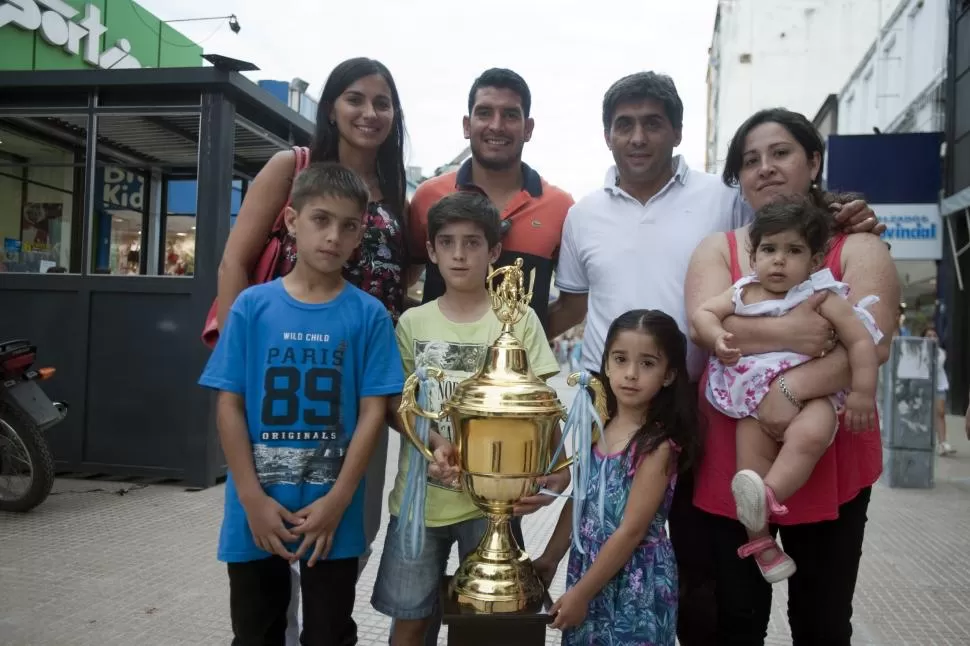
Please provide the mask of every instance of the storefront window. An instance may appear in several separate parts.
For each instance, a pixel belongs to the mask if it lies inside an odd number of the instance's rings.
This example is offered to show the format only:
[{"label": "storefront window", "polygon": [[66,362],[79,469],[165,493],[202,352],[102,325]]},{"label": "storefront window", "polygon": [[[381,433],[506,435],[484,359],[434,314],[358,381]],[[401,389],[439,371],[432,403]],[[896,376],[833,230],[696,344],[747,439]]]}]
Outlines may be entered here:
[{"label": "storefront window", "polygon": [[[100,274],[194,277],[198,210],[198,140],[200,125],[198,113],[160,113],[156,114],[104,114],[99,116],[97,134],[98,146],[90,272]],[[228,217],[231,224],[240,207],[246,181],[237,178],[227,190],[231,191],[230,213],[221,214],[207,213],[203,217]]]},{"label": "storefront window", "polygon": [[[195,178],[169,179],[165,185],[166,196],[164,252],[161,274],[171,276],[194,276],[194,267],[196,232],[197,182]],[[232,226],[241,204],[244,187],[244,180],[236,179],[232,185],[230,224]]]},{"label": "storefront window", "polygon": [[[27,118],[0,118],[0,241],[2,245],[0,256],[0,271],[22,273],[77,273],[80,268],[80,256],[74,253],[79,247],[80,231],[76,226],[83,203],[81,198],[83,182],[83,128],[56,118],[31,119]],[[83,118],[73,117],[74,121],[86,122]]]},{"label": "storefront window", "polygon": [[184,216],[171,216],[166,219],[167,227],[165,241],[164,275],[173,276],[192,276],[194,272],[195,240],[195,218]]}]

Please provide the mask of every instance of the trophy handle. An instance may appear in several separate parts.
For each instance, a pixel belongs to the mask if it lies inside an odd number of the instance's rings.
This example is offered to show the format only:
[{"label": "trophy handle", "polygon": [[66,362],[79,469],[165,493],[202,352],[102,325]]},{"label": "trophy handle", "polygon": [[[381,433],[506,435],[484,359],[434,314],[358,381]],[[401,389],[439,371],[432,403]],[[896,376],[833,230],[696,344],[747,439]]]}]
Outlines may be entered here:
[{"label": "trophy handle", "polygon": [[[604,426],[608,420],[607,403],[607,399],[605,389],[600,379],[594,376],[590,375],[589,380],[589,387],[593,390],[594,396],[593,400],[594,406]],[[576,386],[579,382],[581,373],[577,372],[569,375],[567,379],[567,384],[571,386]],[[599,438],[599,433],[598,428],[593,428],[593,441],[596,442]]]},{"label": "trophy handle", "polygon": [[[605,389],[601,381],[590,374],[589,382],[589,386],[594,392],[593,404],[596,411],[604,425],[608,419],[607,408],[607,402]],[[559,462],[550,469],[550,473],[554,473],[571,466],[574,461],[574,457],[566,457],[564,453]],[[568,376],[567,381],[567,385],[574,386],[578,385],[581,373],[577,372]],[[599,441],[600,434],[599,427],[594,424],[592,431],[592,441],[594,444]],[[564,410],[561,417],[564,423],[568,417],[568,412]],[[560,441],[565,443],[565,437]]]},{"label": "trophy handle", "polygon": [[[436,414],[423,410],[417,403],[415,392],[421,383],[418,374],[411,374],[407,379],[402,390],[401,401],[398,411],[405,436],[420,452],[423,457],[429,462],[435,462],[434,453],[420,440],[411,422],[410,414],[423,417],[436,422],[443,418],[446,412],[442,411]],[[425,368],[428,375],[440,382],[443,378],[444,374],[441,369],[434,367]]]}]

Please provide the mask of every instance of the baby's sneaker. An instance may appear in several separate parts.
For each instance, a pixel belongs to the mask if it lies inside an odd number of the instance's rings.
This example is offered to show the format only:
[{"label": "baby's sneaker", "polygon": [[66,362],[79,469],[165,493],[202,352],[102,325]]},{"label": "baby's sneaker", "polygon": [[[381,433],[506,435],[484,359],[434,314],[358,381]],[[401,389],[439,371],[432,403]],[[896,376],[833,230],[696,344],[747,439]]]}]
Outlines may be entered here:
[{"label": "baby's sneaker", "polygon": [[736,503],[736,509],[738,520],[749,530],[753,532],[759,532],[764,529],[771,515],[782,516],[788,513],[787,507],[778,503],[772,491],[757,473],[751,470],[740,470],[732,480],[732,493]]},{"label": "baby's sneaker", "polygon": [[764,579],[770,584],[778,583],[792,576],[797,570],[795,563],[778,545],[774,539],[768,536],[753,540],[737,550],[739,558],[755,557],[755,561]]}]

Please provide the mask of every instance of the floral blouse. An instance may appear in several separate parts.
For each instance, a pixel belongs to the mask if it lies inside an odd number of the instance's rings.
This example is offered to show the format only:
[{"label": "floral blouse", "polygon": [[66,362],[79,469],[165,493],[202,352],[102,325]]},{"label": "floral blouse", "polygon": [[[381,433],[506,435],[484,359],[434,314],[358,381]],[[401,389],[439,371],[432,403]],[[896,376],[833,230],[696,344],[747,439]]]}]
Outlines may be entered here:
[{"label": "floral blouse", "polygon": [[[370,202],[364,220],[365,231],[361,244],[355,251],[344,267],[344,277],[351,283],[380,300],[387,309],[395,324],[403,311],[406,293],[406,251],[403,229],[399,217],[393,214],[380,202]],[[291,271],[296,261],[296,250],[295,239],[285,234],[281,256],[277,270],[277,276],[283,276]]]}]

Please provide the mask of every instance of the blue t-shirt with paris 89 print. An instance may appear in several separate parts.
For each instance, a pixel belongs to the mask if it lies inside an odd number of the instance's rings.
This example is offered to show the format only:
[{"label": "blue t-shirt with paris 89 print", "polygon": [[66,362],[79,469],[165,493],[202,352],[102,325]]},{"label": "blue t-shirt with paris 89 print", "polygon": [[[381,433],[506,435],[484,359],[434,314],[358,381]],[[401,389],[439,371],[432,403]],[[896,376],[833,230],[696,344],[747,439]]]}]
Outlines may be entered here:
[{"label": "blue t-shirt with paris 89 print", "polygon": [[[390,316],[378,300],[348,283],[334,300],[321,304],[307,304],[292,298],[279,280],[245,289],[234,302],[219,340],[199,381],[202,386],[243,395],[256,472],[265,492],[291,511],[297,511],[326,494],[336,481],[357,422],[360,397],[394,395],[402,391],[404,376]],[[270,555],[256,546],[230,472],[226,485],[224,518],[219,539],[218,558],[226,562],[243,562],[266,558]],[[359,557],[365,550],[362,480],[339,524],[328,559]]]}]

